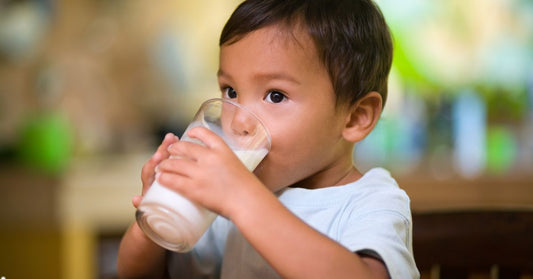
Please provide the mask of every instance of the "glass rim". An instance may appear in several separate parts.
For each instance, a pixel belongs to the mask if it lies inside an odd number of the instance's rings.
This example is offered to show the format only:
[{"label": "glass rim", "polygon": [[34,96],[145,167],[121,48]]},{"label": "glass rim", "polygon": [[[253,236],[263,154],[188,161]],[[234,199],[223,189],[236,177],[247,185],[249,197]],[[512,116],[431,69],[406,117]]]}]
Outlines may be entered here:
[{"label": "glass rim", "polygon": [[259,116],[246,107],[238,103],[228,99],[220,98],[212,98],[205,101],[201,104],[201,108],[211,103],[217,102],[219,101],[228,103],[237,107],[245,111],[253,116],[263,127],[266,134],[267,141],[268,145],[267,148],[268,152],[270,152],[272,143],[271,142],[271,136],[269,131],[264,123]]}]

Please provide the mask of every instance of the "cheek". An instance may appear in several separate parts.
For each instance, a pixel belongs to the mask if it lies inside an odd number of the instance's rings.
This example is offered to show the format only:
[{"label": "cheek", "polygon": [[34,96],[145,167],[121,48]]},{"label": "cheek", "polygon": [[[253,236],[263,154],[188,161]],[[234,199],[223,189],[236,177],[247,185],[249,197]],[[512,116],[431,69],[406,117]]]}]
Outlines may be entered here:
[{"label": "cheek", "polygon": [[300,175],[297,169],[301,164],[302,158],[301,149],[298,144],[301,140],[298,133],[290,130],[280,133],[271,129],[272,145],[272,149],[254,172],[259,179],[272,191],[275,192],[298,181]]},{"label": "cheek", "polygon": [[285,161],[291,161],[295,159],[302,153],[302,150],[308,149],[314,144],[312,144],[315,131],[314,131],[307,125],[300,122],[285,129],[279,129],[272,132],[272,149],[273,157]]},{"label": "cheek", "polygon": [[[265,122],[271,124],[268,128],[271,135],[272,143],[272,148],[270,152],[255,172],[258,177],[270,190],[275,191],[295,183],[311,175],[330,162],[334,153],[335,146],[341,136],[341,124],[339,118],[325,112],[316,110],[312,113],[308,113],[295,108],[291,110],[290,115],[286,113],[275,115],[270,118],[264,116]],[[338,126],[333,123],[340,123]],[[279,118],[282,114],[283,119]]]},{"label": "cheek", "polygon": [[255,173],[261,181],[271,190],[275,191],[295,183],[305,178],[318,169],[325,158],[317,159],[327,152],[323,145],[329,145],[323,136],[323,131],[321,132],[312,126],[308,126],[304,127],[300,126],[284,130],[283,132],[271,131],[272,141],[272,150],[258,168]]}]

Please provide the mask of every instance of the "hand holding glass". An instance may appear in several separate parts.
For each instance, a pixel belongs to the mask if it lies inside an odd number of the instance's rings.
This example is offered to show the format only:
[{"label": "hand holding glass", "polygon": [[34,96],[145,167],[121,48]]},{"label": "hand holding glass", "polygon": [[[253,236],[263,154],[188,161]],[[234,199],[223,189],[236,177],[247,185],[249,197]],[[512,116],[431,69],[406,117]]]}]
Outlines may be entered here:
[{"label": "hand holding glass", "polygon": [[[216,214],[186,199],[176,192],[161,185],[156,181],[151,186],[145,195],[136,212],[136,218],[139,226],[149,238],[164,248],[178,252],[185,252],[190,251],[198,240],[204,233],[216,217]],[[270,137],[266,128],[257,116],[239,104],[225,99],[211,99],[203,103],[181,138],[182,141],[188,141],[200,144],[204,144],[196,139],[192,139],[187,136],[187,131],[196,126],[206,127],[220,136],[249,170],[253,171],[270,150]]]}]

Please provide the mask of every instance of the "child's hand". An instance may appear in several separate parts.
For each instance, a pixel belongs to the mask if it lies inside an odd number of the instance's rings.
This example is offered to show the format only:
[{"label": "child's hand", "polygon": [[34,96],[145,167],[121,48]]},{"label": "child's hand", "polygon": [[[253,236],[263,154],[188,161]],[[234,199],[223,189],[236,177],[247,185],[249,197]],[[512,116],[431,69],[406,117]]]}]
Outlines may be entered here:
[{"label": "child's hand", "polygon": [[158,148],[154,154],[144,165],[141,172],[142,188],[142,195],[135,196],[132,198],[132,202],[135,208],[137,208],[141,201],[144,195],[154,181],[155,179],[155,169],[158,164],[165,159],[167,159],[170,155],[168,151],[168,146],[175,142],[179,141],[178,137],[171,133],[167,133],[161,144]]},{"label": "child's hand", "polygon": [[233,152],[219,136],[205,128],[200,127],[189,130],[188,135],[192,138],[196,138],[202,141],[205,146],[185,141],[176,142],[169,147],[169,151],[172,157],[159,163],[157,178],[159,183],[179,192],[187,198],[207,208],[224,216],[229,217],[231,210],[238,206],[239,202],[247,191],[255,186],[262,186],[260,182],[241,162]]}]

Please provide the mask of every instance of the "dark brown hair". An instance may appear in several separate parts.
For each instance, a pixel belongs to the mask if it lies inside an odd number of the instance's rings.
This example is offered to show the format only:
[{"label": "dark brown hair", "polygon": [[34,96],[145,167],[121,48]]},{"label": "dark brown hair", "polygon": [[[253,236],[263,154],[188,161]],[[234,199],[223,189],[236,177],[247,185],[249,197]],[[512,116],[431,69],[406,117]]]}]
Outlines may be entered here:
[{"label": "dark brown hair", "polygon": [[387,95],[387,81],[392,61],[392,44],[389,29],[380,10],[372,0],[248,0],[240,4],[230,17],[223,29],[219,42],[220,46],[234,43],[252,31],[274,24],[284,24],[289,27],[294,27],[300,23],[306,28],[316,47],[319,58],[328,71],[335,91],[337,104],[353,104],[363,96],[372,91],[378,91],[382,96],[384,105]]}]

